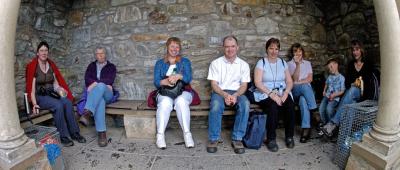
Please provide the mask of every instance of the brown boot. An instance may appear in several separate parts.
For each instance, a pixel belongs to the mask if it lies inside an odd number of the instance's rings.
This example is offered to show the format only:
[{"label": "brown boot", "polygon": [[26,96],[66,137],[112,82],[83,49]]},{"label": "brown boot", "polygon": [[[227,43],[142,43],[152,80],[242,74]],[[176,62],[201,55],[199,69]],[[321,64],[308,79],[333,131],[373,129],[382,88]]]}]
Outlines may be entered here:
[{"label": "brown boot", "polygon": [[90,117],[92,116],[92,112],[90,110],[86,109],[84,109],[84,114],[80,117],[79,122],[80,123],[84,126],[87,127],[89,124]]},{"label": "brown boot", "polygon": [[108,142],[107,141],[106,133],[105,131],[103,132],[98,132],[98,145],[101,147],[106,147]]}]

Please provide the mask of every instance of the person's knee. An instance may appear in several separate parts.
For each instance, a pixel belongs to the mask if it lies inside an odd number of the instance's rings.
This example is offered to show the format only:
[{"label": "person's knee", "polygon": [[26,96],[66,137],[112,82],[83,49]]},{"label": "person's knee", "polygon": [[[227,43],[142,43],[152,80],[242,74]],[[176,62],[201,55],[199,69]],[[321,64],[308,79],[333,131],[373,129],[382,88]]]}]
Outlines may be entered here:
[{"label": "person's knee", "polygon": [[56,102],[58,103],[54,103],[54,109],[57,111],[55,112],[59,111],[63,112],[64,108],[64,104],[61,102]]},{"label": "person's knee", "polygon": [[237,100],[239,107],[243,108],[247,109],[245,108],[249,108],[250,104],[250,103],[246,96],[242,95],[238,97],[238,102]]},{"label": "person's knee", "polygon": [[171,110],[172,110],[173,103],[171,101],[167,100],[162,100],[158,102],[157,107],[160,108]]},{"label": "person's knee", "polygon": [[179,97],[175,99],[175,105],[178,106],[184,106],[189,105],[189,102],[187,101],[182,97]]},{"label": "person's knee", "polygon": [[101,83],[97,83],[96,88],[100,89],[101,90],[106,90],[107,89],[107,85],[103,83],[99,82]]},{"label": "person's knee", "polygon": [[210,112],[212,113],[216,113],[223,109],[224,109],[224,105],[223,101],[219,100],[211,100],[210,105]]}]

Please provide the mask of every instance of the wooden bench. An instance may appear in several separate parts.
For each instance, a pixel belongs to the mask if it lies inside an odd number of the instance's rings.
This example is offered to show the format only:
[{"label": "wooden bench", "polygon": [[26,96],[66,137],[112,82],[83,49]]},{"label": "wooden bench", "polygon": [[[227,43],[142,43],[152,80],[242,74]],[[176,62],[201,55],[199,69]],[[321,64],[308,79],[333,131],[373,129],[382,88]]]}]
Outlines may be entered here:
[{"label": "wooden bench", "polygon": [[52,113],[51,114],[50,110],[41,110],[40,113],[34,116],[30,117],[30,119],[32,122],[29,121],[29,119],[26,114],[21,114],[24,112],[22,111],[19,112],[20,124],[22,128],[24,128],[28,127],[33,124],[37,124],[53,118]]},{"label": "wooden bench", "polygon": [[[120,100],[114,103],[107,105],[106,112],[107,114],[116,115],[124,115],[124,125],[127,138],[143,138],[154,139],[156,132],[156,122],[155,118],[156,112],[156,108],[148,107],[146,101],[140,100]],[[209,106],[210,102],[209,100],[202,100],[200,105],[190,106],[191,116],[208,116],[210,108]],[[223,115],[234,115],[235,111],[230,107],[226,107]],[[252,105],[250,106],[250,110],[259,109],[259,105]],[[175,110],[171,114],[171,116],[176,116]]]}]

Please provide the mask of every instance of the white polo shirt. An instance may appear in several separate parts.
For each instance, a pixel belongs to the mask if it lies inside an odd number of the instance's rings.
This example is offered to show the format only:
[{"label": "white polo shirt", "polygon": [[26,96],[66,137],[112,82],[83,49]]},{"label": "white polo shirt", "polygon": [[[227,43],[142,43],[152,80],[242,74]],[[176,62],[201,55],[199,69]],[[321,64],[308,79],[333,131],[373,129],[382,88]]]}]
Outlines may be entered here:
[{"label": "white polo shirt", "polygon": [[231,63],[225,58],[225,55],[214,60],[210,65],[207,79],[217,81],[219,87],[223,90],[233,90],[235,91],[239,89],[241,83],[244,82],[250,82],[250,71],[248,63],[236,56],[235,60]]},{"label": "white polo shirt", "polygon": [[[299,78],[300,80],[304,79],[308,77],[308,74],[313,73],[312,71],[312,67],[310,62],[306,60],[303,59],[301,63],[300,62],[300,67]],[[290,74],[293,75],[296,68],[296,64],[293,59],[287,63],[288,65]]]}]

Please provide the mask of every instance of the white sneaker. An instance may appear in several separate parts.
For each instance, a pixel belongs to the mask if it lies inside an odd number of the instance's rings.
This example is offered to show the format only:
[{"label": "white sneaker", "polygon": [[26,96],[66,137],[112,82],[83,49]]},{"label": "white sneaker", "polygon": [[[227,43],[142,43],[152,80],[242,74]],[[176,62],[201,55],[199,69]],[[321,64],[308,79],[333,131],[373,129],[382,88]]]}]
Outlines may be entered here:
[{"label": "white sneaker", "polygon": [[166,145],[165,138],[164,134],[161,134],[157,133],[156,138],[156,144],[158,148],[162,149],[166,149]]},{"label": "white sneaker", "polygon": [[189,132],[185,133],[184,134],[184,138],[185,146],[188,148],[193,148],[194,146],[194,142],[192,136],[193,135]]}]

